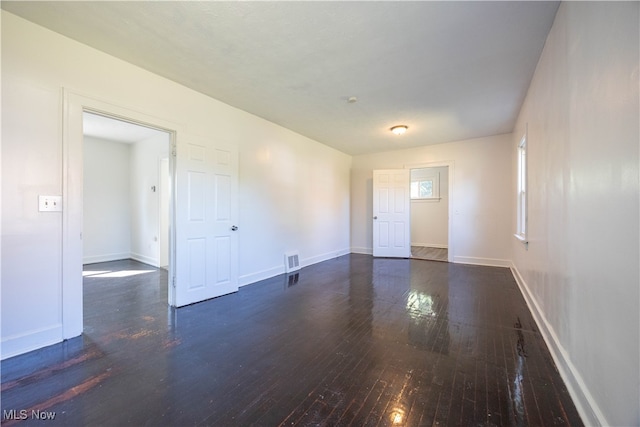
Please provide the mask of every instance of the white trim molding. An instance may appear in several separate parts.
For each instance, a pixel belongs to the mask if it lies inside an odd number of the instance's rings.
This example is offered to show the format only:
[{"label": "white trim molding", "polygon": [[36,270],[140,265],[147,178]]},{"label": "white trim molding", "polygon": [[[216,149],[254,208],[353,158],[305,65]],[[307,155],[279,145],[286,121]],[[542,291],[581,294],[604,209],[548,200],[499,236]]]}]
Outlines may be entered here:
[{"label": "white trim molding", "polygon": [[132,252],[130,258],[136,261],[153,266],[154,267],[160,267],[159,263],[157,259],[140,254]]},{"label": "white trim molding", "polygon": [[268,279],[285,273],[284,265],[275,267],[244,275],[239,276],[238,281],[239,287],[245,286],[259,281]]},{"label": "white trim molding", "polygon": [[305,267],[321,262],[336,258],[347,254],[350,252],[349,249],[342,249],[340,250],[334,251],[312,257],[301,259],[301,267]]},{"label": "white trim molding", "polygon": [[[239,275],[238,284],[241,287],[252,284],[259,281],[268,279],[285,273],[284,265],[275,267],[252,273],[240,276]],[[345,248],[316,256],[303,259],[300,260],[300,267],[302,268],[321,262],[336,258],[340,256],[346,255],[353,251]]]},{"label": "white trim molding", "polygon": [[529,249],[528,248],[528,244],[529,242],[525,236],[518,234],[514,234],[513,236],[519,241],[525,245],[525,248]]},{"label": "white trim molding", "polygon": [[55,344],[62,341],[62,323],[51,325],[51,326],[29,331],[21,334],[7,337],[0,343],[1,354],[0,358],[2,360],[44,347]]},{"label": "white trim molding", "polygon": [[107,254],[88,256],[83,256],[83,265],[103,262],[107,262],[127,259],[131,258],[131,254],[128,252],[121,253],[117,253]]},{"label": "white trim molding", "polygon": [[441,244],[421,243],[413,243],[412,241],[411,246],[417,246],[431,248],[444,249],[448,249],[448,245],[446,244]]},{"label": "white trim molding", "polygon": [[531,292],[527,284],[515,265],[511,263],[510,267],[515,280],[538,327],[573,401],[580,416],[585,425],[594,426],[602,426],[611,425],[605,418],[587,387],[583,379],[576,368],[573,364],[569,355],[560,342],[555,331],[546,318],[537,301]]},{"label": "white trim molding", "polygon": [[498,267],[504,267],[509,268],[512,264],[510,260],[497,259],[487,258],[473,257],[455,256],[453,261],[454,263],[463,264],[476,265]]},{"label": "white trim molding", "polygon": [[358,247],[351,247],[351,253],[368,255],[372,255],[374,253],[373,252],[372,248]]}]

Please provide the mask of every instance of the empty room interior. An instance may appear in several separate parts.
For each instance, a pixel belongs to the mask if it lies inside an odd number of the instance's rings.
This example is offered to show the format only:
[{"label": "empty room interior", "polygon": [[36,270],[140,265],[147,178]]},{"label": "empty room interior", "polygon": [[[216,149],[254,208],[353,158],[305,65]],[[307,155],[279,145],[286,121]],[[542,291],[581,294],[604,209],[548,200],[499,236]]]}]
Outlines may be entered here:
[{"label": "empty room interior", "polygon": [[50,422],[54,425],[407,425],[640,425],[640,3],[567,1],[439,2],[117,2],[1,1],[1,331],[0,352],[2,425]]}]

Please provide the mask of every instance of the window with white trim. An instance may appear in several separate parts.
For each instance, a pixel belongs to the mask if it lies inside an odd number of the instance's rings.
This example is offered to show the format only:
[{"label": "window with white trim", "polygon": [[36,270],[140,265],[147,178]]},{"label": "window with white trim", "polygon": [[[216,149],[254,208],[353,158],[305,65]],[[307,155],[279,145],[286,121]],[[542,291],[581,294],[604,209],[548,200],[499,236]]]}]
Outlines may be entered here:
[{"label": "window with white trim", "polygon": [[439,173],[431,171],[427,169],[417,169],[411,171],[411,185],[410,196],[412,200],[439,200]]},{"label": "window with white trim", "polygon": [[527,175],[527,137],[525,133],[518,145],[517,158],[517,164],[518,168],[517,173],[517,224],[516,237],[523,241],[527,241]]}]

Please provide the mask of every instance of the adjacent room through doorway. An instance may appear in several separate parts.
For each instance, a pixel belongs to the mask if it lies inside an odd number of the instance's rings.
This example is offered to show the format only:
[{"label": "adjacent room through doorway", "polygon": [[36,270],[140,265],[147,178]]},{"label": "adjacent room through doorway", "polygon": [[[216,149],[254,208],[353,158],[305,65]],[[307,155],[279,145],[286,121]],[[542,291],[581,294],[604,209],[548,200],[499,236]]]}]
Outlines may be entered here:
[{"label": "adjacent room through doorway", "polygon": [[[122,287],[139,286],[141,282],[150,283],[153,288],[163,288],[166,301],[167,273],[159,274],[161,268],[167,271],[170,261],[170,235],[171,223],[170,214],[171,182],[169,160],[170,133],[164,131],[88,112],[83,112],[83,286],[104,286],[121,295],[123,291]],[[94,295],[85,291],[84,298]]]},{"label": "adjacent room through doorway", "polygon": [[439,166],[437,167],[427,167],[411,169],[411,258],[448,262],[449,234],[449,166]]}]

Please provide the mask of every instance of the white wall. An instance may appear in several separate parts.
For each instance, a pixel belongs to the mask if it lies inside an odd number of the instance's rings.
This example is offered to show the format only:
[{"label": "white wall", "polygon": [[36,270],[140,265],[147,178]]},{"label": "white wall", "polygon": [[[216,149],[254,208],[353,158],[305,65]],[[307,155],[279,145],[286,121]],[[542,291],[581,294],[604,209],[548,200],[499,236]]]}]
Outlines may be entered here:
[{"label": "white wall", "polygon": [[60,341],[62,316],[61,302],[62,224],[60,213],[38,213],[37,194],[53,195],[62,193],[62,86],[79,94],[180,125],[191,134],[206,136],[238,147],[240,161],[239,240],[240,280],[242,284],[284,271],[284,250],[298,249],[304,263],[316,262],[349,251],[349,170],[351,157],[274,124],[232,107],[2,11],[2,207],[2,293],[1,297],[2,358]]},{"label": "white wall", "polygon": [[129,184],[130,180],[130,145],[85,136],[84,140],[83,211],[83,264],[130,258],[131,249],[131,212]]},{"label": "white wall", "polygon": [[627,426],[640,424],[639,285],[639,105],[639,2],[567,2],[560,6],[519,117],[512,141],[512,166],[516,168],[515,147],[528,125],[529,248],[512,238],[511,250],[517,276],[586,424]]},{"label": "white wall", "polygon": [[257,129],[254,137],[243,140],[240,153],[240,228],[240,285],[246,284],[284,272],[284,252],[299,250],[301,266],[332,258],[349,252],[349,171],[352,158],[320,144],[311,144],[290,131],[265,123],[270,129]]},{"label": "white wall", "polygon": [[496,136],[368,155],[354,156],[351,175],[351,243],[353,252],[372,253],[372,170],[400,168],[405,166],[437,162],[452,162],[453,179],[449,186],[453,207],[450,217],[450,226],[452,230],[452,240],[448,243],[455,262],[505,266],[510,265],[510,242],[509,238],[511,215],[511,135]]},{"label": "white wall", "polygon": [[156,136],[135,143],[131,145],[130,174],[131,178],[130,182],[131,228],[131,258],[158,267],[160,266],[160,172],[159,168],[161,159],[168,157],[169,151],[170,135],[165,132],[159,132]]},{"label": "white wall", "polygon": [[84,137],[84,165],[83,178],[84,182],[83,203],[83,264],[131,258],[155,266],[160,266],[160,238],[159,234],[160,194],[159,167],[160,159],[168,157],[169,145],[169,133],[158,131],[157,136],[130,144],[121,143],[89,137]]},{"label": "white wall", "polygon": [[439,178],[439,200],[411,200],[411,244],[419,246],[442,248],[448,248],[448,206],[449,202],[448,187],[448,167],[435,167],[431,168],[422,168],[412,170],[412,177],[423,172],[431,174],[438,174]]}]

